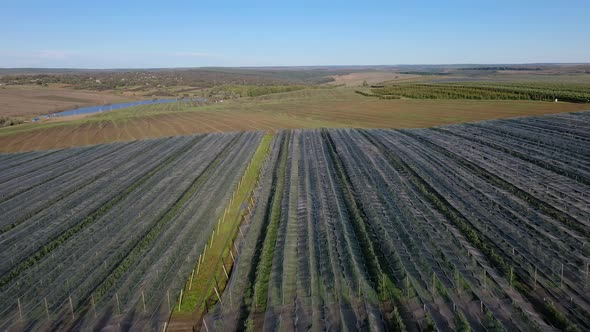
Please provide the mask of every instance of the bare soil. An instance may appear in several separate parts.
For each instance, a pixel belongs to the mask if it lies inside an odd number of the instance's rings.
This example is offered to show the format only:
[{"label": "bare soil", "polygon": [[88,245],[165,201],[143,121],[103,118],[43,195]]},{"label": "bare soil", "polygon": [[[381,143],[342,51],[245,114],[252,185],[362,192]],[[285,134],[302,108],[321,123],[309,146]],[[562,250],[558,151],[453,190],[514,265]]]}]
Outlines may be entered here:
[{"label": "bare soil", "polygon": [[0,153],[50,149],[120,141],[201,133],[252,130],[262,130],[275,131],[279,129],[335,127],[340,128],[419,128],[456,123],[532,115],[537,115],[584,110],[590,107],[586,104],[515,101],[469,101],[447,100],[381,100],[359,96],[359,99],[351,98],[345,101],[321,100],[306,101],[305,99],[275,101],[267,103],[259,103],[247,106],[236,103],[226,105],[222,108],[201,109],[155,114],[150,114],[120,119],[113,116],[91,117],[69,121],[51,121],[51,126],[37,127],[35,123],[19,125],[19,131],[12,132],[0,130]]},{"label": "bare soil", "polygon": [[328,84],[339,85],[343,85],[351,87],[357,86],[361,86],[365,80],[369,85],[372,85],[387,81],[390,82],[403,81],[411,79],[416,79],[422,76],[417,75],[413,75],[403,74],[392,72],[362,72],[360,73],[354,73],[343,75],[331,76],[336,80]]},{"label": "bare soil", "polygon": [[130,96],[124,96],[110,92],[99,92],[84,90],[76,90],[59,86],[51,86],[47,87],[33,85],[29,86],[0,86],[0,116],[8,116],[30,118],[40,115],[87,106],[131,101],[137,99]]}]

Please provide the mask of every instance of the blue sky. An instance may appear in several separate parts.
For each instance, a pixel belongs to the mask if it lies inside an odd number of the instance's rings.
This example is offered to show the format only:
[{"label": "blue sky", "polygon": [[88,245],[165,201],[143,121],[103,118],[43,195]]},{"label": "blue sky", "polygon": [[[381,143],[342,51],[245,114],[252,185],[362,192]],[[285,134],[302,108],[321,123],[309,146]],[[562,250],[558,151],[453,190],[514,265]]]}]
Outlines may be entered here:
[{"label": "blue sky", "polygon": [[579,0],[445,1],[230,1],[85,1],[51,1],[3,0],[0,4],[0,67],[137,68],[146,67],[325,65],[432,64],[474,63],[590,62],[590,0]]}]

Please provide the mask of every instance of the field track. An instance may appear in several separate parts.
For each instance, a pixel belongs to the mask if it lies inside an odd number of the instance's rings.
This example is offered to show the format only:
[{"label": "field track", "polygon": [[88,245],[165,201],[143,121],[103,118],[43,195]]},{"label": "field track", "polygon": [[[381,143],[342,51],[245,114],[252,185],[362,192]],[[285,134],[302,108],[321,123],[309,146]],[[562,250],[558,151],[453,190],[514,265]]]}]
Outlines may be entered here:
[{"label": "field track", "polygon": [[223,330],[442,330],[580,330],[590,330],[590,111],[443,126],[427,129],[328,129],[282,130],[267,136],[258,131],[219,133],[115,143],[54,150],[0,155],[0,330],[74,330],[95,328],[145,330]]}]

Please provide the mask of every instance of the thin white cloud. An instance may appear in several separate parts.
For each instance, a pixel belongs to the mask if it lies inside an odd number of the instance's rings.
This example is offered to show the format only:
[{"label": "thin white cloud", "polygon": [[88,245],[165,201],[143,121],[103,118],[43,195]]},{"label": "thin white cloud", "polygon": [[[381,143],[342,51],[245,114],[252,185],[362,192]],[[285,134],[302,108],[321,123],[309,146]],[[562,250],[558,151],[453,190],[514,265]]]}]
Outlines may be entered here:
[{"label": "thin white cloud", "polygon": [[75,53],[70,51],[56,50],[42,50],[37,52],[36,56],[42,59],[61,60],[68,58]]},{"label": "thin white cloud", "polygon": [[218,54],[207,52],[173,52],[168,54],[172,56],[183,57],[222,57]]}]

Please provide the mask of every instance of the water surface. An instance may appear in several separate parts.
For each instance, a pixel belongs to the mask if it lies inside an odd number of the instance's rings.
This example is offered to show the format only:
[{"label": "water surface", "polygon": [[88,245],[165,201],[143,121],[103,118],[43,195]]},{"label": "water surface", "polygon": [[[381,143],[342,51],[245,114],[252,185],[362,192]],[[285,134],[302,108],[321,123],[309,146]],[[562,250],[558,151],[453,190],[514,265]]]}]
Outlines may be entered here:
[{"label": "water surface", "polygon": [[175,99],[160,99],[144,100],[129,102],[104,105],[83,107],[49,114],[38,117],[33,119],[34,122],[44,119],[57,117],[77,115],[98,113],[110,111],[125,108],[143,105],[158,104],[164,103],[168,103],[180,101],[191,101],[204,102],[208,99],[204,98],[180,99],[173,98]]}]

